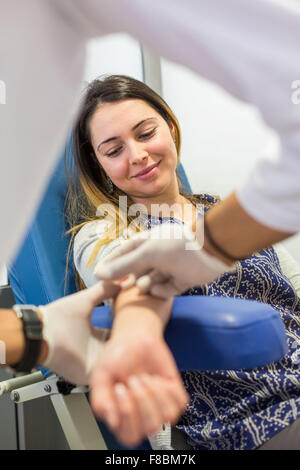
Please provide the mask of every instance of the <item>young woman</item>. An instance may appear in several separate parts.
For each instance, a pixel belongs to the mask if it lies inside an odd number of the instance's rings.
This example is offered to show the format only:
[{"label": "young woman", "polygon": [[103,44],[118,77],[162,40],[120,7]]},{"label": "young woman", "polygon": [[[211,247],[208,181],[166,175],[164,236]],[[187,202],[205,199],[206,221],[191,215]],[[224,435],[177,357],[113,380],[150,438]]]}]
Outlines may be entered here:
[{"label": "young woman", "polygon": [[[112,76],[91,83],[87,91],[74,132],[75,172],[79,178],[75,189],[70,183],[69,217],[74,237],[74,261],[83,285],[89,286],[95,283],[94,269],[97,263],[108,255],[136,230],[145,230],[161,223],[176,226],[187,222],[195,224],[199,203],[207,210],[218,200],[210,195],[193,196],[183,193],[177,174],[181,142],[179,125],[168,105],[154,92],[141,82],[125,76]],[[193,286],[182,295],[220,295],[253,299],[268,303],[279,310],[285,325],[291,353],[275,364],[250,371],[182,372],[181,377],[190,397],[189,406],[172,432],[178,438],[187,437],[187,446],[198,449],[256,449],[271,440],[292,423],[296,423],[300,414],[299,371],[295,353],[300,342],[300,304],[295,282],[290,282],[283,271],[278,256],[286,255],[282,248],[263,251],[237,264],[236,271],[225,274],[218,281],[202,287]],[[175,423],[187,401],[175,364],[163,339],[163,329],[169,318],[172,302],[140,294],[134,286],[121,292],[113,302],[115,319],[111,337],[105,344],[97,374],[91,383],[102,384],[103,396],[93,397],[94,405],[101,417],[105,418],[120,440],[126,444],[135,444],[145,435],[151,435],[164,422]],[[162,203],[171,209],[167,216],[162,212]],[[140,208],[140,217],[135,218],[137,208]]]}]

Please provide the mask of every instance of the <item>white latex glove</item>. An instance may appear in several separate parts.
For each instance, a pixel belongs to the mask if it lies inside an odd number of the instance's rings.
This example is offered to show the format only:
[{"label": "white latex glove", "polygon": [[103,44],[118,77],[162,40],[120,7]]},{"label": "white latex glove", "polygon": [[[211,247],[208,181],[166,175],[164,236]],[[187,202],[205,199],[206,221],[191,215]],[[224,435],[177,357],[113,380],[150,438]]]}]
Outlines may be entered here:
[{"label": "white latex glove", "polygon": [[179,295],[189,288],[194,286],[206,284],[215,280],[224,272],[236,270],[235,265],[229,266],[205,252],[193,233],[187,225],[162,224],[152,229],[136,235],[126,242],[111,255],[96,265],[95,274],[99,279],[108,280],[122,279],[127,273],[132,275],[121,285],[127,287],[135,283],[143,293],[148,293],[163,298]]},{"label": "white latex glove", "polygon": [[87,385],[89,382],[89,376],[103,348],[103,332],[91,326],[91,315],[94,308],[104,300],[116,296],[120,289],[119,287],[110,282],[99,282],[92,287],[53,302],[45,306],[38,307],[43,317],[43,336],[48,345],[49,352],[46,361],[42,364],[72,383],[78,385]]}]

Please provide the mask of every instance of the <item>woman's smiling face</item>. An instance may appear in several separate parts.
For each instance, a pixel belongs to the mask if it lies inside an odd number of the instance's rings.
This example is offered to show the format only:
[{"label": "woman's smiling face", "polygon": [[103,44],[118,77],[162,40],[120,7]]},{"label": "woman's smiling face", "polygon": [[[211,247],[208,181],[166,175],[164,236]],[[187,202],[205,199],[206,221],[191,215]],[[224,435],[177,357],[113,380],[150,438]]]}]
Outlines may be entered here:
[{"label": "woman's smiling face", "polygon": [[177,166],[177,153],[174,141],[174,128],[169,126],[159,113],[145,102],[139,99],[130,99],[122,101],[101,104],[94,113],[89,124],[91,143],[97,158],[105,172],[116,186],[127,194],[136,202],[141,199],[162,196],[177,186],[176,170]]}]

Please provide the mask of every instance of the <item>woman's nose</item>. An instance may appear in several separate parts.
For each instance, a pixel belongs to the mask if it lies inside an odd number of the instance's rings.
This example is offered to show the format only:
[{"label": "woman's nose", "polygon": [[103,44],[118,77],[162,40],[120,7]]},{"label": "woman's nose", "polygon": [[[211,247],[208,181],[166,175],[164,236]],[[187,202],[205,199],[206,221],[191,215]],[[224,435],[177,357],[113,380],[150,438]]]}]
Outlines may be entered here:
[{"label": "woman's nose", "polygon": [[131,145],[129,153],[130,151],[129,159],[131,164],[139,164],[144,162],[147,161],[149,155],[147,151],[144,147],[136,145]]}]

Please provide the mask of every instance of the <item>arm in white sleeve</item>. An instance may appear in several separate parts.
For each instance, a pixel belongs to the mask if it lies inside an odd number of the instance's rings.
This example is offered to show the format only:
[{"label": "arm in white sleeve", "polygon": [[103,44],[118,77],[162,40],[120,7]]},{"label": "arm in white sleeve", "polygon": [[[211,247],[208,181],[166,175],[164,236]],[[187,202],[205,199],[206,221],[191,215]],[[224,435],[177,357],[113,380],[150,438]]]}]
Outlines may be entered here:
[{"label": "arm in white sleeve", "polygon": [[0,194],[1,218],[0,263],[8,262],[20,243],[22,235],[28,226],[51,171],[63,147],[71,121],[78,103],[85,58],[85,42],[80,34],[69,26],[64,19],[48,1],[29,0],[25,2],[0,0],[0,55],[1,59],[0,79],[5,85],[5,103],[0,104]]}]

